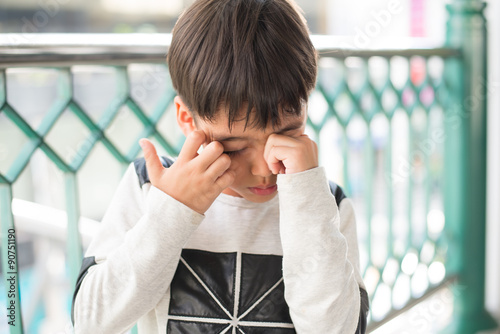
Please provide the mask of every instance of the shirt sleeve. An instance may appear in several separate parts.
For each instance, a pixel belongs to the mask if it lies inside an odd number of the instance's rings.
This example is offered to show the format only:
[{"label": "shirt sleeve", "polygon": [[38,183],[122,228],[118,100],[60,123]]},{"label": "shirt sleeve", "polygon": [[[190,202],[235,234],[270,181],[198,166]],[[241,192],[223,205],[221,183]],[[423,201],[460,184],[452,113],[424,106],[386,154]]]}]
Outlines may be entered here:
[{"label": "shirt sleeve", "polygon": [[122,333],[131,328],[141,316],[154,308],[167,290],[177,267],[182,248],[192,233],[200,224],[204,217],[166,194],[149,183],[141,185],[133,164],[130,164],[119,185],[113,199],[102,220],[100,229],[87,250],[74,297],[73,316],[75,333]]},{"label": "shirt sleeve", "polygon": [[366,326],[367,298],[359,268],[359,260],[355,218],[351,202],[345,198],[337,205],[335,198],[331,193],[323,166],[300,173],[294,174],[283,174],[278,176],[278,184],[280,208],[280,231],[283,249],[283,273],[285,285],[285,299],[290,309],[290,314],[297,333],[363,333]]}]

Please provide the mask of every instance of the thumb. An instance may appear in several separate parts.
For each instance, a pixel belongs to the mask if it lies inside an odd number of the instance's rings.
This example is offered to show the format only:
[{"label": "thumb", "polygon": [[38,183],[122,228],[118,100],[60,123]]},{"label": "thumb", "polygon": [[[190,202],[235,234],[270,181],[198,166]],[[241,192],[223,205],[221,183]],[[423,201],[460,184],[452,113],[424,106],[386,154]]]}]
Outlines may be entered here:
[{"label": "thumb", "polygon": [[160,177],[161,173],[164,168],[162,164],[155,148],[153,144],[147,138],[143,138],[139,140],[139,144],[144,152],[144,156],[146,163],[146,168],[148,172],[149,177],[152,182]]}]

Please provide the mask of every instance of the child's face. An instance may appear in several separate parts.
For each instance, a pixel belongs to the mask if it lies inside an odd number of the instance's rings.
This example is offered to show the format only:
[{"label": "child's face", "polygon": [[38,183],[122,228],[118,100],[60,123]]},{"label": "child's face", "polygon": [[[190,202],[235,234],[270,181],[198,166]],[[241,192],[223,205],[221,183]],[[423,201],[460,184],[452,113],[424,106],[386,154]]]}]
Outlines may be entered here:
[{"label": "child's face", "polygon": [[260,203],[268,201],[276,196],[277,192],[277,185],[276,187],[277,176],[271,172],[269,166],[264,157],[265,147],[269,137],[272,133],[296,138],[301,136],[304,133],[306,124],[306,112],[304,107],[301,116],[288,116],[282,120],[279,128],[274,129],[270,126],[264,130],[253,128],[249,126],[245,129],[245,120],[235,122],[229,131],[227,116],[222,113],[212,122],[207,122],[199,119],[196,123],[197,130],[203,130],[210,141],[218,141],[223,145],[225,153],[229,155],[231,159],[231,165],[230,169],[235,172],[235,181],[230,187],[225,189],[223,193],[238,197],[242,197],[250,201]]}]

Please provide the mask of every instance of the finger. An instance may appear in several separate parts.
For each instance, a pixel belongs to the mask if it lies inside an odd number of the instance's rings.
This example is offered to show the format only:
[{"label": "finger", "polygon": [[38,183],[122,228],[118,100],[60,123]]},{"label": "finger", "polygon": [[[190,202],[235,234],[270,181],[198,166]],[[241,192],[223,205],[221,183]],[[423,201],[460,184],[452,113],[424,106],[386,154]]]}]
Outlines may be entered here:
[{"label": "finger", "polygon": [[298,137],[293,137],[285,135],[275,134],[271,134],[268,138],[268,143],[269,141],[272,145],[279,146],[287,146],[292,147],[296,145],[300,138],[301,138],[305,135],[302,135]]},{"label": "finger", "polygon": [[297,145],[297,139],[295,138],[283,135],[275,134],[271,134],[268,138],[268,139],[265,146],[264,154],[264,158],[267,160],[269,153],[273,148],[273,147],[280,146],[293,147]]},{"label": "finger", "polygon": [[198,150],[205,141],[206,140],[206,136],[204,132],[199,130],[194,130],[188,135],[184,144],[179,154],[178,160],[189,161],[193,159],[198,156]]},{"label": "finger", "polygon": [[235,172],[231,170],[228,170],[218,178],[215,182],[216,186],[219,187],[220,191],[222,191],[232,185],[235,179]]},{"label": "finger", "polygon": [[271,170],[272,174],[276,174],[274,175],[281,174],[285,174],[285,169],[286,171],[284,164],[281,162],[277,162],[279,163],[274,163],[269,165],[269,169]]},{"label": "finger", "polygon": [[270,150],[266,159],[269,168],[273,174],[279,174],[283,172],[286,167],[286,163],[287,159],[291,158],[295,152],[294,148],[290,147],[282,146],[273,146]]},{"label": "finger", "polygon": [[200,167],[204,171],[208,169],[223,153],[224,149],[223,145],[219,142],[215,141],[213,141],[206,146],[197,158]]},{"label": "finger", "polygon": [[218,158],[208,167],[207,172],[206,172],[209,177],[215,181],[218,178],[222,175],[230,168],[231,164],[231,160],[229,156],[225,154],[223,154]]},{"label": "finger", "polygon": [[144,153],[144,157],[146,162],[146,167],[149,177],[151,181],[158,179],[160,175],[164,168],[161,162],[154,145],[146,138],[139,139],[139,143]]}]

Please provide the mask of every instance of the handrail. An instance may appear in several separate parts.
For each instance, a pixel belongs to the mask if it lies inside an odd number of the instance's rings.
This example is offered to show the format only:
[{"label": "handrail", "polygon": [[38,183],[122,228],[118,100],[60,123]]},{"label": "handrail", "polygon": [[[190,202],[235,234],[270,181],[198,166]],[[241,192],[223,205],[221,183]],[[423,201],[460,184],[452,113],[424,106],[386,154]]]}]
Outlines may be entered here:
[{"label": "handrail", "polygon": [[[133,63],[164,63],[166,55],[172,36],[171,34],[4,34],[0,34],[0,68],[27,66],[49,66],[64,67],[78,64],[83,65],[97,64],[102,65],[123,65]],[[329,57],[344,58],[352,56],[366,58],[376,56],[385,57],[402,56],[406,57],[417,56],[438,56],[444,58],[460,56],[460,50],[438,46],[434,42],[424,39],[418,39],[384,40],[378,41],[378,46],[368,49],[356,48],[351,38],[345,37],[318,35],[312,35],[311,38],[318,52],[320,57]],[[393,46],[400,45],[399,49]]]},{"label": "handrail", "polygon": [[[67,240],[67,229],[68,221],[66,211],[53,208],[33,202],[20,199],[14,198],[12,202],[12,209],[16,230],[48,239],[64,242]],[[82,245],[87,248],[92,238],[96,232],[99,226],[99,222],[89,218],[80,217],[79,231],[82,239]]]}]

